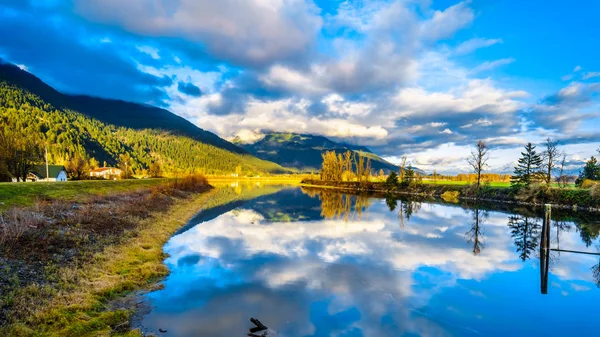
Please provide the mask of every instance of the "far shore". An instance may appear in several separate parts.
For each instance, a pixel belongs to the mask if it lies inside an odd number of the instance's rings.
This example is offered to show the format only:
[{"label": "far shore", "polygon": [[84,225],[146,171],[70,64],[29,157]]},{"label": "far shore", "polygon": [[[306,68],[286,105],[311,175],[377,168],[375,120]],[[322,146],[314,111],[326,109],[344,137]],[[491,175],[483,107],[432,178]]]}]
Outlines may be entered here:
[{"label": "far shore", "polygon": [[536,186],[518,192],[506,187],[483,185],[479,191],[474,185],[438,184],[416,184],[409,186],[388,186],[383,182],[327,181],[305,179],[300,184],[300,186],[360,193],[376,193],[381,195],[416,196],[471,201],[493,202],[537,207],[549,204],[556,208],[578,210],[593,212],[600,212],[600,196],[593,196],[589,190],[568,188],[562,189],[554,187]]}]

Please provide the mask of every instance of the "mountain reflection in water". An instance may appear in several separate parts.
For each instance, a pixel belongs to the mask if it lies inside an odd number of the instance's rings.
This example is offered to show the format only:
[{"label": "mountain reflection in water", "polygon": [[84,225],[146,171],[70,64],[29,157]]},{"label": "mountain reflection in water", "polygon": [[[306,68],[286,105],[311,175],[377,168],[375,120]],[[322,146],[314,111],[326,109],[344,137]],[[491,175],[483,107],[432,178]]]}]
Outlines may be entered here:
[{"label": "mountain reflection in water", "polygon": [[[305,190],[289,187],[254,199],[219,208],[219,213],[200,213],[186,229],[173,237],[164,247],[169,256],[165,262],[172,273],[164,282],[164,289],[148,294],[147,299],[153,309],[141,321],[144,331],[158,333],[159,328],[167,329],[163,336],[245,336],[250,324],[248,318],[256,317],[285,336],[538,336],[596,335],[596,304],[600,299],[600,266],[598,256],[549,251],[547,273],[540,269],[540,240],[543,222],[541,214],[526,209],[506,210],[470,205],[464,206],[397,199],[347,195],[325,190]],[[600,249],[598,237],[600,226],[593,216],[585,218],[554,212],[550,228],[549,247],[597,253]],[[548,295],[543,295],[539,289],[546,273]]]}]

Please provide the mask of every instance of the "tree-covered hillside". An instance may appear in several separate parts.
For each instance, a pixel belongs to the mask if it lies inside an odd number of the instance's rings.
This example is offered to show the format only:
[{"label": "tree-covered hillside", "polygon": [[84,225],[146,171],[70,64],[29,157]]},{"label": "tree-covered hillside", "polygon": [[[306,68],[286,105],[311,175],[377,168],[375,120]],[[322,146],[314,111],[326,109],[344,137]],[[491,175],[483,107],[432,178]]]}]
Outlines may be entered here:
[{"label": "tree-covered hillside", "polygon": [[322,160],[322,153],[329,151],[334,151],[337,153],[343,153],[349,150],[356,153],[360,153],[371,160],[372,169],[375,171],[382,169],[387,172],[392,171],[398,171],[399,167],[383,159],[370,151],[368,148],[359,146],[334,142],[325,137],[316,135],[289,133],[280,133],[275,132],[267,134],[260,140],[252,144],[241,144],[238,139],[233,141],[258,157],[267,160],[272,161],[286,167],[293,167],[305,171],[316,171],[321,168]]},{"label": "tree-covered hillside", "polygon": [[169,131],[175,134],[184,135],[200,141],[206,144],[210,144],[237,153],[247,153],[243,149],[223,139],[212,133],[202,129],[185,119],[174,114],[167,110],[151,106],[116,100],[85,96],[64,94],[57,91],[32,74],[21,69],[14,65],[5,63],[0,58],[0,81],[18,87],[36,95],[42,100],[60,110],[70,110],[78,112],[107,124],[135,129],[159,129]]},{"label": "tree-covered hillside", "polygon": [[[169,130],[146,127],[153,123],[151,115],[145,116],[139,124],[131,127],[111,125],[69,108],[60,108],[48,102],[29,90],[15,84],[13,80],[5,80],[0,72],[0,132],[4,134],[4,139],[25,140],[48,147],[48,156],[51,164],[63,164],[70,158],[78,156],[95,159],[101,164],[115,165],[122,154],[129,154],[133,171],[147,169],[155,162],[160,163],[165,172],[201,172],[209,174],[221,174],[233,172],[240,168],[244,174],[276,173],[286,171],[282,167],[274,163],[259,159],[210,133],[193,126],[198,134],[193,137],[193,129],[183,130]],[[134,109],[147,109],[140,105],[115,101],[104,101],[125,111],[130,107]],[[102,104],[92,104],[96,114],[102,115]],[[218,140],[210,142],[201,140],[207,133]],[[51,88],[46,86],[38,88],[46,95]],[[2,69],[15,66],[0,65]],[[180,118],[174,115],[173,120]],[[217,146],[222,143],[228,146]]]}]

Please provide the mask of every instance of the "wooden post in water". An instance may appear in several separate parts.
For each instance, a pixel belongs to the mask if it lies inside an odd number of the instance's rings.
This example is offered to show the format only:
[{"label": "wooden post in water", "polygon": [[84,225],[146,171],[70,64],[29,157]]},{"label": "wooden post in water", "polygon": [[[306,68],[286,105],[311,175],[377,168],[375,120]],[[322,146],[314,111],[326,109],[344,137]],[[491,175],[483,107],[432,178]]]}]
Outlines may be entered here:
[{"label": "wooden post in water", "polygon": [[548,277],[549,261],[549,249],[550,235],[551,213],[551,205],[546,203],[545,208],[540,246],[540,278],[541,294],[547,294]]}]

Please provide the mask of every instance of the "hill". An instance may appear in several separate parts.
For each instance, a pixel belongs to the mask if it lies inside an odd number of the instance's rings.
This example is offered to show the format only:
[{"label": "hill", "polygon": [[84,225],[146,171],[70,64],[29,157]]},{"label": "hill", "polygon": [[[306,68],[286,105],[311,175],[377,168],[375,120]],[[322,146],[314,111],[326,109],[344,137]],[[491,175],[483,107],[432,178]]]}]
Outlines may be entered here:
[{"label": "hill", "polygon": [[59,109],[76,111],[90,117],[107,124],[140,130],[141,129],[161,129],[179,135],[184,135],[199,141],[238,153],[248,153],[242,149],[210,132],[202,129],[185,119],[172,113],[168,110],[152,106],[116,100],[80,95],[71,95],[60,93],[32,74],[23,70],[16,66],[5,63],[0,59],[0,80],[14,86],[25,90],[37,96],[43,101]]},{"label": "hill", "polygon": [[[283,166],[296,168],[303,171],[316,171],[320,169],[322,161],[322,153],[326,151],[334,151],[338,153],[342,153],[349,150],[356,153],[360,153],[371,160],[373,170],[378,171],[382,169],[387,172],[392,171],[398,171],[399,167],[389,162],[375,154],[365,147],[335,142],[323,136],[306,134],[288,133],[271,132],[266,134],[263,138],[253,143],[243,144],[239,139],[235,139],[234,142],[259,158],[277,163]],[[416,169],[419,173],[423,174],[421,170]]]},{"label": "hill", "polygon": [[256,158],[243,149],[220,138],[216,135],[204,130],[164,109],[134,103],[83,96],[65,95],[55,90],[33,75],[13,65],[0,63],[0,128],[20,136],[35,139],[48,145],[49,159],[52,163],[61,164],[69,158],[78,154],[96,159],[101,163],[106,161],[108,165],[115,165],[120,155],[127,153],[132,157],[132,165],[135,170],[147,169],[153,162],[160,162],[168,172],[199,171],[210,174],[231,173],[239,165],[245,174],[274,173],[287,171],[277,164]]}]

